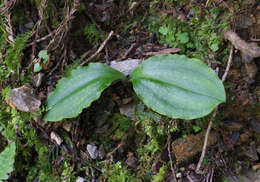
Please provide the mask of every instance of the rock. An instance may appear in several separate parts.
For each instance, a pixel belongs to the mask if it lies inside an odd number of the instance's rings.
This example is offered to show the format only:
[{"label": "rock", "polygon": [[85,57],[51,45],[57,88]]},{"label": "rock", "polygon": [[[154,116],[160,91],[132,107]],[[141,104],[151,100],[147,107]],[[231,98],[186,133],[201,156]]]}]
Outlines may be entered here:
[{"label": "rock", "polygon": [[[180,138],[172,142],[172,149],[176,158],[176,161],[179,163],[186,161],[197,154],[202,151],[203,144],[205,133],[206,132],[202,132],[196,135],[190,135],[185,138]],[[208,139],[208,146],[212,146],[212,145],[216,144],[217,138],[217,136],[215,132],[211,132]]]},{"label": "rock", "polygon": [[248,149],[248,150],[244,152],[245,155],[249,157],[252,161],[257,161],[259,159],[258,156],[256,149],[254,145],[251,145]]},{"label": "rock", "polygon": [[251,124],[252,128],[256,133],[260,133],[260,121],[258,121],[254,119],[251,121]]},{"label": "rock", "polygon": [[31,85],[27,84],[23,86],[18,88],[16,88],[11,90],[6,101],[11,107],[20,111],[28,112],[33,113],[39,111],[40,105],[41,105],[41,101],[38,99],[36,97],[34,93],[34,89],[29,86]]},{"label": "rock", "polygon": [[182,178],[182,172],[181,174],[180,172],[176,174],[176,177],[177,179]]},{"label": "rock", "polygon": [[92,159],[97,159],[97,158],[99,154],[99,152],[97,146],[96,146],[92,144],[88,144],[87,146],[87,150],[89,154]]},{"label": "rock", "polygon": [[56,142],[56,144],[61,145],[61,144],[63,141],[63,140],[57,133],[52,131],[50,135],[52,141]]},{"label": "rock", "polygon": [[120,114],[124,115],[130,118],[135,118],[134,108],[135,104],[133,102],[125,105],[123,105],[118,109],[120,110]]},{"label": "rock", "polygon": [[119,61],[114,61],[110,62],[110,67],[111,67],[121,72],[125,75],[128,76],[141,62],[141,60],[137,59],[129,59],[131,60],[126,60],[118,62]]},{"label": "rock", "polygon": [[244,143],[248,141],[248,139],[253,135],[248,131],[240,135],[240,142]]},{"label": "rock", "polygon": [[34,22],[29,22],[25,24],[24,23],[24,27],[28,29],[32,29],[34,25]]},{"label": "rock", "polygon": [[33,78],[33,83],[35,87],[39,87],[41,85],[44,75],[43,73],[37,73]]},{"label": "rock", "polygon": [[83,177],[78,177],[76,180],[76,182],[89,182],[83,178]]},{"label": "rock", "polygon": [[259,155],[260,153],[260,144],[257,148],[257,151]]},{"label": "rock", "polygon": [[126,163],[127,165],[133,168],[136,168],[137,167],[138,159],[135,157],[134,156],[132,152],[129,152],[128,155],[128,159],[127,157]]},{"label": "rock", "polygon": [[234,121],[225,121],[224,124],[225,127],[231,131],[240,131],[243,127],[242,123]]}]

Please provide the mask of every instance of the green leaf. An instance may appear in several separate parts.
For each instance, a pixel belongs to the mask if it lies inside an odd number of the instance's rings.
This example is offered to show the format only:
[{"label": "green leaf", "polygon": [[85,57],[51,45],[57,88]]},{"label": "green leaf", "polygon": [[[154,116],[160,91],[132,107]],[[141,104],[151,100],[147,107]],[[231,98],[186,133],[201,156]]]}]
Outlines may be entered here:
[{"label": "green leaf", "polygon": [[88,107],[94,101],[99,98],[103,90],[109,86],[113,81],[120,79],[124,79],[125,77],[123,74],[113,69],[106,65],[98,63],[91,63],[86,67],[79,67],[71,72],[69,76],[64,78],[59,81],[55,90],[48,96],[47,101],[47,108],[48,112],[44,115],[44,120],[53,121],[58,121],[64,118],[72,118],[77,116],[83,109]]},{"label": "green leaf", "polygon": [[49,57],[47,53],[47,50],[41,50],[38,55],[39,58],[42,58],[44,63],[46,63],[48,61]]},{"label": "green leaf", "polygon": [[42,67],[41,67],[40,63],[35,63],[34,66],[34,70],[32,71],[37,72],[41,71]]},{"label": "green leaf", "polygon": [[11,173],[13,171],[13,167],[15,158],[15,154],[16,148],[14,141],[13,143],[11,143],[5,148],[3,152],[0,153],[0,181],[7,179],[8,179],[8,173]]},{"label": "green leaf", "polygon": [[142,65],[132,72],[130,76],[133,83],[134,90],[144,103],[158,113],[174,118],[189,119],[199,118],[208,114],[219,104],[226,101],[225,91],[222,83],[214,71],[208,67],[201,61],[197,59],[190,59],[185,56],[176,54],[174,55],[152,57],[142,63]]},{"label": "green leaf", "polygon": [[177,40],[179,40],[181,44],[182,42],[184,44],[189,42],[188,32],[187,34],[187,32],[181,33],[183,32],[179,32],[175,35],[177,36]]},{"label": "green leaf", "polygon": [[159,28],[159,32],[163,35],[167,35],[169,31],[169,30],[166,26],[162,26]]}]

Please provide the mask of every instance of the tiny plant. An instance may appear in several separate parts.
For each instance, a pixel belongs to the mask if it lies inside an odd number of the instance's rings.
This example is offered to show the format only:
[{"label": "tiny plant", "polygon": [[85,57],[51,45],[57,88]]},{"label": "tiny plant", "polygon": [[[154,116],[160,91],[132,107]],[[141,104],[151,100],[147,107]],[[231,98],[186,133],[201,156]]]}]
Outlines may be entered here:
[{"label": "tiny plant", "polygon": [[34,72],[38,72],[42,70],[41,61],[42,59],[42,63],[45,64],[48,62],[49,57],[47,53],[47,50],[41,50],[38,55],[38,59],[34,59],[35,64],[34,65]]},{"label": "tiny plant", "polygon": [[[149,107],[160,114],[173,118],[188,119],[195,119],[207,115],[219,104],[225,102],[226,97],[224,87],[221,81],[213,70],[205,65],[203,62],[197,59],[191,59],[185,56],[174,54],[176,55],[159,56],[155,56],[148,59],[136,68],[130,75],[130,81],[132,82],[134,90],[139,98]],[[60,80],[54,92],[49,95],[47,101],[47,112],[44,117],[45,120],[52,121],[58,121],[67,118],[76,117],[85,108],[89,107],[92,102],[98,99],[103,91],[113,82],[120,79],[124,80],[128,79],[122,73],[109,67],[109,66],[99,63],[91,63],[86,67],[80,67],[71,71],[68,76]]]}]

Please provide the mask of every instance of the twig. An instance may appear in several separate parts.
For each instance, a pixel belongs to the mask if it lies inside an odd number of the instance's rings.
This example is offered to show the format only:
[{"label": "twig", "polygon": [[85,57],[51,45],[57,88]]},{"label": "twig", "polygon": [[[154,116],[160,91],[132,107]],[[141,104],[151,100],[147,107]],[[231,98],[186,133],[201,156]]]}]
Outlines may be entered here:
[{"label": "twig", "polygon": [[187,180],[188,178],[189,182],[194,182],[192,178],[191,179],[190,175],[187,175]]},{"label": "twig", "polygon": [[[206,150],[208,139],[212,125],[213,125],[213,120],[214,122],[218,109],[218,107],[216,107],[210,120],[206,133],[204,140],[203,148],[202,151],[199,162],[198,163],[196,169],[196,173],[201,173],[200,170],[201,165],[205,156]],[[226,78],[230,68],[232,60],[233,54],[233,49],[234,49],[232,45],[229,56],[229,58],[226,68],[224,75],[222,77],[222,82],[224,82]]]},{"label": "twig", "polygon": [[246,41],[241,39],[236,33],[231,31],[232,30],[228,30],[224,32],[224,38],[228,40],[232,43],[234,47],[247,55],[248,55],[254,58],[259,57],[260,57],[260,47],[247,43]]},{"label": "twig", "polygon": [[206,6],[207,8],[208,3],[209,5],[210,0],[207,0],[205,7]]},{"label": "twig", "polygon": [[85,60],[80,64],[82,66],[87,63],[95,57],[98,55],[96,54],[99,54],[103,49],[112,36],[114,32],[115,31],[111,31],[108,36],[101,45],[95,53],[91,56]]},{"label": "twig", "polygon": [[177,181],[176,174],[174,169],[173,164],[171,153],[170,147],[171,149],[171,144],[169,143],[171,143],[170,139],[171,139],[170,133],[168,132],[167,142],[168,148],[167,146],[168,152],[168,157],[169,155],[171,169],[174,181],[178,182]]},{"label": "twig", "polygon": [[55,30],[50,33],[46,35],[45,36],[33,41],[33,42],[27,44],[26,47],[29,47],[35,44],[45,40],[50,37],[55,33]]}]

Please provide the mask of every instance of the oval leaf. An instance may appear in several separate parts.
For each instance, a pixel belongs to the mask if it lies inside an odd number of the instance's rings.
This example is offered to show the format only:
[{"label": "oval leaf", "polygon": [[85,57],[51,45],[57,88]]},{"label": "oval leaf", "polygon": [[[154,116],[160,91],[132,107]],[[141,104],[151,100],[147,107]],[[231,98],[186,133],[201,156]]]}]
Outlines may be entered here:
[{"label": "oval leaf", "polygon": [[190,119],[198,118],[208,114],[219,104],[226,101],[225,91],[221,81],[213,70],[205,65],[203,62],[197,59],[190,59],[185,56],[175,54],[177,55],[172,55],[152,57],[145,61],[135,70],[131,74],[131,80],[133,83],[134,90],[144,103],[155,111],[159,113],[173,118]]},{"label": "oval leaf", "polygon": [[103,90],[109,86],[113,81],[120,79],[124,79],[125,77],[123,74],[113,69],[106,65],[98,63],[91,63],[86,67],[80,67],[72,71],[68,77],[61,79],[57,85],[56,89],[48,96],[47,101],[47,108],[48,112],[44,115],[44,120],[51,121],[58,121],[64,118],[69,118],[76,117],[83,109],[88,107],[91,103],[99,98]]},{"label": "oval leaf", "polygon": [[0,181],[3,180],[8,179],[8,174],[12,172],[15,160],[16,146],[14,142],[12,143],[10,143],[4,150],[4,151],[0,153]]}]

